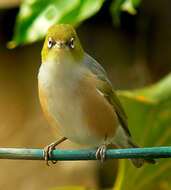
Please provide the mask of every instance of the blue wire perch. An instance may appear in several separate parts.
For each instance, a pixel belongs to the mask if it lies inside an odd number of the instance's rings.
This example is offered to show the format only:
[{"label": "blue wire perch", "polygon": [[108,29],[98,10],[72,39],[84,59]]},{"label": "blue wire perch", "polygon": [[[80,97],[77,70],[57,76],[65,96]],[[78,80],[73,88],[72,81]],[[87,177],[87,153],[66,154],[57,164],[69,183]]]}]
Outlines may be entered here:
[{"label": "blue wire perch", "polygon": [[[139,148],[119,149],[108,149],[106,153],[106,159],[114,159],[135,158],[171,158],[171,147],[154,147],[150,148]],[[0,159],[7,159],[28,160],[44,160],[43,150],[41,149],[35,149],[15,148],[0,148]],[[54,150],[52,154],[52,159],[55,160],[65,161],[70,160],[74,161],[81,160],[96,160],[95,153],[96,155],[96,150]]]}]

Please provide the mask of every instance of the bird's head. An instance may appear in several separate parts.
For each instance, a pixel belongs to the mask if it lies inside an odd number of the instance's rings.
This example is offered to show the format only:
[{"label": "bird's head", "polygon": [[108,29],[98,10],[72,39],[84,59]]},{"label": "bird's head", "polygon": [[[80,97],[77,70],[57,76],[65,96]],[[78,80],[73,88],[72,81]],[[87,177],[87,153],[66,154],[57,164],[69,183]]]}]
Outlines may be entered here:
[{"label": "bird's head", "polygon": [[42,52],[42,61],[48,62],[48,60],[59,60],[67,58],[69,59],[73,59],[73,61],[77,63],[78,62],[83,59],[84,53],[83,49],[81,45],[78,37],[75,30],[71,25],[67,24],[57,24],[52,26],[48,29],[48,30],[43,47]]}]

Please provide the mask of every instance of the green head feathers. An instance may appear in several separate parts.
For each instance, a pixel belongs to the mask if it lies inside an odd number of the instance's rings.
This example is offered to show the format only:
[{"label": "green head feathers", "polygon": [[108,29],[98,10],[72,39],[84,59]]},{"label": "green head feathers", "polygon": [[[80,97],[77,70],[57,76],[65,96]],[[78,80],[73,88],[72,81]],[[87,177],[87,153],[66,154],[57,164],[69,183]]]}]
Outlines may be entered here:
[{"label": "green head feathers", "polygon": [[84,52],[79,40],[79,39],[74,29],[71,25],[67,24],[57,24],[50,27],[47,33],[42,51],[42,61],[47,60],[48,57],[51,56],[57,57],[62,55],[63,56],[71,56],[71,59],[72,57],[74,61],[79,61],[83,58],[84,54]]}]

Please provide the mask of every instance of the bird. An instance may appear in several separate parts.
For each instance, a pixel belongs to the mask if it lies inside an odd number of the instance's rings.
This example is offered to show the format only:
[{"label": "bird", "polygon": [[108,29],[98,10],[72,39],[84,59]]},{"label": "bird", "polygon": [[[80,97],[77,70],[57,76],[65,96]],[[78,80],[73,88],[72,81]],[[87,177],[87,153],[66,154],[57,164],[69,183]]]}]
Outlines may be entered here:
[{"label": "bird", "polygon": [[[85,52],[78,37],[74,27],[68,24],[55,24],[49,28],[45,39],[41,54],[42,59],[38,74],[38,88],[40,103],[43,111],[50,125],[55,128],[62,134],[62,138],[52,143],[44,148],[44,158],[48,166],[48,158],[52,156],[52,152],[57,145],[68,139],[69,140],[83,146],[97,147],[96,158],[104,162],[108,144],[113,144],[120,148],[137,148],[138,146],[131,138],[131,134],[128,128],[127,116],[116,94],[104,68],[93,58]],[[156,160],[150,159],[134,159],[130,159],[135,167],[139,168],[146,162],[154,164]],[[57,163],[53,159],[52,163]]]}]

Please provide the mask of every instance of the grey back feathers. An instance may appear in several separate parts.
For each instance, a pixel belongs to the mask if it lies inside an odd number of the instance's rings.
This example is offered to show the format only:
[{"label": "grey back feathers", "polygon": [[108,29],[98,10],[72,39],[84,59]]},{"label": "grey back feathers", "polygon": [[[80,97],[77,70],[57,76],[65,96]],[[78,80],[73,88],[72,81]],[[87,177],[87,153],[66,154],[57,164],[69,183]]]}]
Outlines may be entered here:
[{"label": "grey back feathers", "polygon": [[86,53],[85,52],[84,62],[85,63],[83,63],[85,67],[86,67],[90,70],[91,70],[92,73],[98,76],[98,78],[100,78],[102,80],[107,82],[109,86],[113,87],[112,86],[112,85],[109,79],[108,79],[106,71],[104,69],[96,60]]}]

